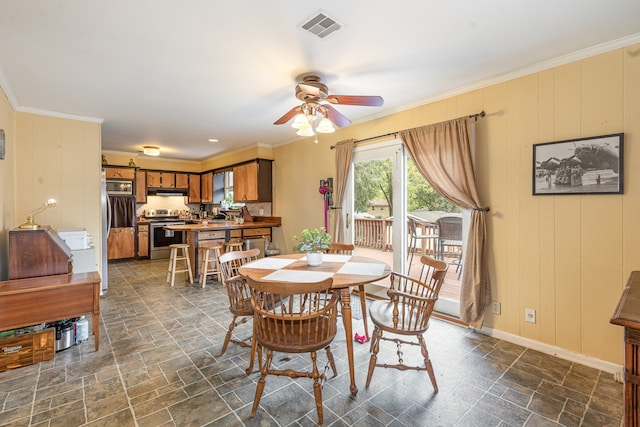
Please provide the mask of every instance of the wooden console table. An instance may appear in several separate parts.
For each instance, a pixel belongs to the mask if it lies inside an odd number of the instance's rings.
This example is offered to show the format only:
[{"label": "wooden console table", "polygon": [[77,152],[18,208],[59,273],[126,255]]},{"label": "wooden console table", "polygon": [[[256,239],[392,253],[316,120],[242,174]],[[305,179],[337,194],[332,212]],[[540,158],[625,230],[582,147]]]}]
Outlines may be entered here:
[{"label": "wooden console table", "polygon": [[630,276],[610,323],[624,327],[625,352],[624,365],[625,372],[624,376],[625,426],[640,426],[640,271],[633,271]]},{"label": "wooden console table", "polygon": [[99,350],[100,290],[100,276],[96,271],[86,273],[50,275],[5,281],[0,283],[0,331],[12,329],[86,315],[92,315],[92,328],[95,339],[95,351]]}]

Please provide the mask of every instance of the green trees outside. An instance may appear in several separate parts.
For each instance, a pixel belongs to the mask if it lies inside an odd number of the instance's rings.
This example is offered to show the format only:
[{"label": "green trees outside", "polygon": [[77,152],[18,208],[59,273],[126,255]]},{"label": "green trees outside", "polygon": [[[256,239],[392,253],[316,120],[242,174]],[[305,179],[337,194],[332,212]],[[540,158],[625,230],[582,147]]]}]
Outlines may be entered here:
[{"label": "green trees outside", "polygon": [[[354,168],[354,179],[355,193],[354,207],[356,212],[366,212],[374,199],[383,198],[388,202],[391,217],[393,213],[392,176],[392,159],[382,159],[355,163]],[[407,199],[409,212],[424,208],[434,211],[459,212],[459,208],[442,198],[421,175],[410,156],[407,161]]]}]

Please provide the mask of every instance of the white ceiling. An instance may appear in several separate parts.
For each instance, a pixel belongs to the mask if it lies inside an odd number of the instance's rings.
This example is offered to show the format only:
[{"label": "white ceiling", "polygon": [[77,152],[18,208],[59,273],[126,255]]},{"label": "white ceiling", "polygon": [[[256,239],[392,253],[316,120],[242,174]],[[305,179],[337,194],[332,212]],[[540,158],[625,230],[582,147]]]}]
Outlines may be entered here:
[{"label": "white ceiling", "polygon": [[[326,0],[321,2],[240,0],[0,0],[0,83],[16,109],[103,120],[103,150],[136,153],[145,145],[159,145],[163,157],[198,160],[226,151],[257,144],[273,145],[297,139],[289,124],[276,126],[272,123],[300,102],[294,96],[297,75],[317,71],[334,95],[381,95],[385,101],[384,107],[335,106],[342,113],[356,123],[420,105],[439,96],[567,58],[576,58],[581,50],[593,51],[640,40],[640,0],[477,1],[467,0],[405,0],[395,3],[379,0]],[[302,31],[300,24],[321,11],[342,24],[343,28],[323,39]]]}]

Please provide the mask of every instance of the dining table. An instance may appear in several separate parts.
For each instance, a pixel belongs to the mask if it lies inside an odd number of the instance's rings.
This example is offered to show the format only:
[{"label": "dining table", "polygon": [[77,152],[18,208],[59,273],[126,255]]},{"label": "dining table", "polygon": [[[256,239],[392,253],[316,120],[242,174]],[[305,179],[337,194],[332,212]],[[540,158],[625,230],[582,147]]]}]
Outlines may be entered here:
[{"label": "dining table", "polygon": [[[351,292],[353,286],[375,282],[385,278],[391,274],[391,268],[386,263],[372,258],[354,255],[323,254],[322,263],[317,266],[309,266],[305,254],[295,253],[266,257],[244,264],[239,270],[240,275],[258,280],[269,280],[283,282],[316,282],[331,277],[333,281],[332,288],[339,293],[347,348],[350,379],[350,391],[354,396],[358,391],[355,381],[354,350],[352,332]],[[368,313],[362,313],[364,317]]]}]

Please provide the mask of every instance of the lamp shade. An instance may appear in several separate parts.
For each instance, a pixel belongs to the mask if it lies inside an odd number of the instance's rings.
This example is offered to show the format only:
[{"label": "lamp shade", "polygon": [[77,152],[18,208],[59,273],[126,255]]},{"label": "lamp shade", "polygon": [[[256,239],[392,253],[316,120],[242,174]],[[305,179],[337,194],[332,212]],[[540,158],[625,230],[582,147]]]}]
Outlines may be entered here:
[{"label": "lamp shade", "polygon": [[297,135],[302,136],[312,136],[315,134],[312,128],[310,126],[307,128],[299,129],[296,133]]},{"label": "lamp shade", "polygon": [[311,126],[308,119],[306,115],[302,113],[298,113],[295,117],[294,121],[291,126],[294,128],[299,129],[307,129],[311,127]]},{"label": "lamp shade", "polygon": [[335,132],[335,128],[334,128],[332,123],[327,117],[323,117],[316,128],[316,131],[320,133],[331,133]]},{"label": "lamp shade", "polygon": [[160,152],[160,151],[159,147],[153,146],[144,146],[143,148],[143,152],[145,155],[152,156],[159,156]]}]

